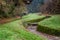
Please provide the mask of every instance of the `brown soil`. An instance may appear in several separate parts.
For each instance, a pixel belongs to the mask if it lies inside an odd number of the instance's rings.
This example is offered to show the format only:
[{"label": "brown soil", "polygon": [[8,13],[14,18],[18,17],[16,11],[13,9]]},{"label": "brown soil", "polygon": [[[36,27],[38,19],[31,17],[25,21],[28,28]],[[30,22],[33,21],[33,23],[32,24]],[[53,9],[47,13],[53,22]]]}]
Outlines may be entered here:
[{"label": "brown soil", "polygon": [[16,17],[14,18],[6,18],[0,19],[0,24],[8,23],[9,22],[16,19],[19,19],[21,17]]}]

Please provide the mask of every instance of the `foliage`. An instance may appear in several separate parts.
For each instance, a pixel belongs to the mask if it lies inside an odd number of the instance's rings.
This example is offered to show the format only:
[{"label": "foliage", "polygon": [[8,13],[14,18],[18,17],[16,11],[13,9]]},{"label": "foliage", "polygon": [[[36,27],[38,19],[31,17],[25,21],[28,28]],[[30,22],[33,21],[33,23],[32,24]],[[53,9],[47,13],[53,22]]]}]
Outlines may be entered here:
[{"label": "foliage", "polygon": [[0,4],[0,17],[5,17],[3,18],[8,17],[12,17],[19,16],[23,13],[26,13],[27,11],[27,10],[25,6],[25,5],[22,0],[16,0],[18,1],[14,0],[2,0]]},{"label": "foliage", "polygon": [[41,12],[45,13],[56,14],[60,14],[60,10],[59,12],[60,8],[60,0],[45,0],[45,2],[43,6],[41,8]]}]

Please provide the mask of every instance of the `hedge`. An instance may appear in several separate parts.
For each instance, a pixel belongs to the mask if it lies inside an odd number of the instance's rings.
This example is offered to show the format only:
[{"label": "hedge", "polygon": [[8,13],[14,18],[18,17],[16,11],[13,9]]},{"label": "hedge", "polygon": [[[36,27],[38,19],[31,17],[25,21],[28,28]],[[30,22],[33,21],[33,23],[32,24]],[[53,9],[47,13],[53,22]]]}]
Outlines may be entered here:
[{"label": "hedge", "polygon": [[41,15],[42,16],[35,14],[29,14],[27,15],[26,15],[22,17],[23,21],[28,22],[37,22],[45,18],[45,16]]},{"label": "hedge", "polygon": [[46,18],[44,17],[46,16],[35,14],[29,14],[22,17],[23,26],[24,25],[26,27],[28,27],[28,24],[35,23],[36,23]]},{"label": "hedge", "polygon": [[60,15],[57,15],[53,16],[50,18],[44,20],[40,22],[38,22],[38,25],[37,30],[40,31],[50,34],[60,36]]}]

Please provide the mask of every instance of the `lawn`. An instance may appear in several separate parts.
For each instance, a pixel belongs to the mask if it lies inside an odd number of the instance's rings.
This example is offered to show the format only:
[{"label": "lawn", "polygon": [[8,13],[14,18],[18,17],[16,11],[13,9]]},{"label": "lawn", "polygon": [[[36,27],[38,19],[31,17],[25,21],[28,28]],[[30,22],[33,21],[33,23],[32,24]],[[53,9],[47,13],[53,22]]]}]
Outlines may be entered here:
[{"label": "lawn", "polygon": [[20,20],[15,20],[15,21],[3,24],[0,24],[0,40],[46,40],[48,39],[41,37],[43,36],[39,36],[30,32],[24,28],[23,24],[22,26],[22,21]]},{"label": "lawn", "polygon": [[50,18],[44,20],[40,22],[38,22],[38,26],[37,30],[40,31],[51,34],[56,35],[58,35],[59,37],[60,33],[60,15],[55,15]]},{"label": "lawn", "polygon": [[22,17],[23,21],[28,22],[37,22],[45,18],[45,16],[36,14],[29,14],[27,15],[26,15]]}]

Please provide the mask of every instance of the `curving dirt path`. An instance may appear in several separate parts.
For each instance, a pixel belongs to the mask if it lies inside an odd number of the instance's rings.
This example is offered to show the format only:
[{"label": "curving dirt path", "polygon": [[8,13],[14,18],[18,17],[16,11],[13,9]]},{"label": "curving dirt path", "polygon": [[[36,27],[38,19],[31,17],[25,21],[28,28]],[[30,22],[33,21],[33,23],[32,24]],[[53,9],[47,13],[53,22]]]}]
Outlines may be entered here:
[{"label": "curving dirt path", "polygon": [[43,37],[48,38],[48,40],[60,40],[60,37],[50,35],[40,32],[36,31],[37,26],[28,26],[27,28],[29,31],[38,35],[41,35]]},{"label": "curving dirt path", "polygon": [[8,23],[8,22],[18,19],[20,19],[20,17],[16,17],[14,18],[6,18],[0,19],[0,24]]}]

